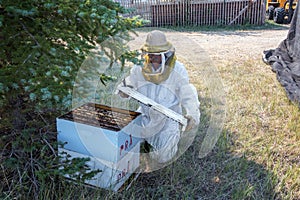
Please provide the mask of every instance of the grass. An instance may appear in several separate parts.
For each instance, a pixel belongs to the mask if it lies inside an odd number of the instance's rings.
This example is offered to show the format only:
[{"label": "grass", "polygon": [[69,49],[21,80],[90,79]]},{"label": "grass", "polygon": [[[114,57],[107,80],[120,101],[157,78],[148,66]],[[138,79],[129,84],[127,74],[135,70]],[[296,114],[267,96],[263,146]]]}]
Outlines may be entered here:
[{"label": "grass", "polygon": [[[202,119],[198,134],[192,145],[184,155],[170,166],[158,171],[148,174],[142,174],[129,191],[111,195],[110,200],[118,197],[126,199],[235,199],[300,199],[300,172],[299,168],[300,160],[299,154],[300,150],[299,134],[300,130],[299,121],[299,107],[288,100],[282,87],[276,79],[276,75],[259,59],[249,59],[245,61],[232,60],[217,66],[226,87],[227,96],[226,101],[227,115],[225,124],[217,144],[211,153],[202,159],[198,157],[200,146],[206,132],[210,117],[211,102],[207,100],[205,92],[201,96],[201,106]],[[197,84],[198,90],[206,91],[201,85]]]},{"label": "grass", "polygon": [[274,192],[279,194],[278,199],[300,199],[299,164],[300,163],[299,150],[299,108],[288,100],[283,89],[276,79],[275,74],[260,61],[248,60],[238,67],[238,73],[231,73],[231,66],[235,66],[233,62],[225,66],[220,66],[221,73],[223,78],[229,84],[227,107],[228,108],[226,128],[234,139],[234,144],[231,148],[233,152],[242,153],[246,156],[247,160],[253,161],[272,174],[272,179],[274,179]]},{"label": "grass", "polygon": [[[201,97],[201,110],[202,116],[198,134],[190,148],[186,151],[184,155],[171,165],[163,169],[147,174],[141,174],[128,191],[117,193],[102,190],[86,191],[86,195],[90,198],[101,199],[154,199],[261,199],[300,199],[300,184],[299,180],[300,174],[299,165],[300,161],[299,154],[300,150],[299,133],[299,108],[288,100],[283,89],[276,79],[275,74],[263,63],[259,60],[247,60],[244,62],[230,61],[226,64],[217,66],[226,87],[227,95],[226,103],[227,115],[225,125],[217,144],[211,153],[202,159],[198,157],[201,142],[205,136],[210,118],[211,103],[205,97],[203,93]],[[206,88],[196,88],[204,90]]]},{"label": "grass", "polygon": [[[288,100],[283,89],[271,69],[259,60],[248,60],[242,62],[238,60],[231,60],[216,66],[218,69],[226,87],[226,120],[220,137],[214,149],[204,158],[199,158],[199,150],[207,130],[211,115],[211,102],[206,98],[209,92],[203,85],[197,83],[197,89],[203,92],[200,96],[201,106],[201,122],[198,133],[193,143],[185,153],[176,161],[170,165],[160,170],[145,174],[141,174],[129,189],[117,193],[101,189],[94,189],[79,185],[73,184],[62,179],[47,183],[41,187],[39,199],[188,199],[214,200],[237,199],[235,200],[247,199],[267,200],[274,199],[300,199],[300,139],[300,129],[299,108]],[[196,82],[201,80],[192,80]]]}]

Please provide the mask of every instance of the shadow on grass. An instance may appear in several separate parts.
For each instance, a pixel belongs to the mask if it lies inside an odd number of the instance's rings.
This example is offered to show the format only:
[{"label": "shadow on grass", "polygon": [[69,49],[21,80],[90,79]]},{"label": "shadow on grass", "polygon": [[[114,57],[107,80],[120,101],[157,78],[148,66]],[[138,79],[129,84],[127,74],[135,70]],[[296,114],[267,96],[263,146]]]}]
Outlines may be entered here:
[{"label": "shadow on grass", "polygon": [[[208,126],[210,117],[206,109],[206,105],[202,103],[201,116],[201,124],[197,135],[193,143],[187,151],[176,161],[171,165],[160,170],[145,174],[141,174],[137,180],[133,184],[129,190],[114,194],[110,197],[113,199],[117,198],[126,199],[210,199],[214,200],[225,199],[280,199],[280,194],[275,192],[275,187],[278,181],[276,175],[267,170],[261,165],[247,159],[245,153],[236,154],[232,153],[231,148],[234,142],[230,137],[230,133],[224,130],[221,135],[215,147],[210,154],[203,158],[198,158],[201,143],[206,133]],[[206,99],[201,99],[201,102],[210,102]]]}]

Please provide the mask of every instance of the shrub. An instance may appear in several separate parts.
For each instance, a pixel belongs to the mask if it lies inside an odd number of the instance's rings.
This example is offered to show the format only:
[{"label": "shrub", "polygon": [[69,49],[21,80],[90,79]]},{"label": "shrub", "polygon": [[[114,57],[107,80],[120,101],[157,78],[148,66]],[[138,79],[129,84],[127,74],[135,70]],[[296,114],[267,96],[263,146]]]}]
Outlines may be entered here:
[{"label": "shrub", "polygon": [[[37,197],[43,184],[58,179],[60,174],[57,170],[59,166],[55,143],[56,139],[55,118],[71,107],[72,89],[77,70],[90,51],[110,36],[126,37],[135,28],[144,25],[145,21],[137,17],[129,18],[123,17],[128,11],[115,2],[108,0],[41,0],[0,0],[0,117],[1,122],[0,126],[1,136],[0,142],[1,152],[1,187],[4,197],[16,197],[20,196]],[[85,171],[85,165],[78,161],[73,167],[79,167]]]}]

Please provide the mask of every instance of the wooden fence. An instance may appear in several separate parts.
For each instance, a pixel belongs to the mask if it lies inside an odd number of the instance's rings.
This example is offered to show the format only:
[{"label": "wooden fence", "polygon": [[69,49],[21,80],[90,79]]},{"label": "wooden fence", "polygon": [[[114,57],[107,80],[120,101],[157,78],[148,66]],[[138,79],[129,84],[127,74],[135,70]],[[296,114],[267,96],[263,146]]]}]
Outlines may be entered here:
[{"label": "wooden fence", "polygon": [[156,27],[159,26],[174,26],[193,25],[197,26],[204,25],[216,25],[251,24],[260,25],[264,24],[265,18],[265,5],[264,0],[118,0],[122,6],[133,10],[130,14],[130,16],[138,15],[147,20],[151,21],[150,26]]}]

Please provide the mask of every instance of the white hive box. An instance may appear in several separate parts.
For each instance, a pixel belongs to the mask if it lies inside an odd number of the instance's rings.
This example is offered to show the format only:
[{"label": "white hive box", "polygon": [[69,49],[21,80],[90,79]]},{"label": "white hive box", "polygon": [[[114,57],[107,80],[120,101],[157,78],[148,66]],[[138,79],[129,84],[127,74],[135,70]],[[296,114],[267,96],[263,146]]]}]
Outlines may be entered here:
[{"label": "white hive box", "polygon": [[56,119],[58,135],[57,138],[58,141],[66,144],[62,147],[67,150],[68,150],[110,162],[117,162],[121,159],[136,145],[140,143],[140,133],[138,124],[140,120],[140,113],[106,106],[92,103],[87,103],[61,116]]},{"label": "white hive box", "polygon": [[[139,167],[140,139],[140,130],[139,125],[141,116],[140,113],[98,104],[89,103],[81,106],[57,118],[57,132],[58,130],[57,140],[65,145],[59,148],[59,154],[63,156],[62,152],[65,152],[71,156],[71,158],[90,158],[90,160],[86,163],[91,170],[101,170],[101,172],[96,175],[90,180],[86,180],[85,183],[93,186],[110,189],[117,191],[128,179],[135,171]],[[65,174],[66,178],[70,178],[69,174]]]},{"label": "white hive box", "polygon": [[[102,170],[91,179],[85,180],[85,184],[89,185],[103,188],[115,191],[118,191],[124,184],[133,174],[139,166],[139,155],[140,145],[138,144],[132,148],[132,151],[128,152],[121,160],[116,163],[112,163],[108,162],[92,157],[72,151],[67,150],[59,147],[59,153],[61,154],[64,152],[71,156],[71,158],[91,158],[86,164],[91,170]],[[65,176],[70,179],[70,177],[67,173]]]}]

